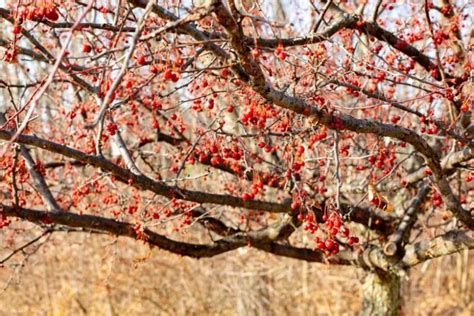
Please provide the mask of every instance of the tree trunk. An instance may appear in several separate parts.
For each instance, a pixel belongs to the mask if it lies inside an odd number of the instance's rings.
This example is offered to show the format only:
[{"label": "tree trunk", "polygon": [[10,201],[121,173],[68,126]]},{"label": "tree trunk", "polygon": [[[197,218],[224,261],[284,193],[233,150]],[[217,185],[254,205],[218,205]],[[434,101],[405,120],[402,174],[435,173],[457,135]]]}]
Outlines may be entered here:
[{"label": "tree trunk", "polygon": [[400,277],[396,274],[384,272],[369,272],[363,284],[363,305],[361,315],[363,316],[384,315],[397,315],[400,307]]}]

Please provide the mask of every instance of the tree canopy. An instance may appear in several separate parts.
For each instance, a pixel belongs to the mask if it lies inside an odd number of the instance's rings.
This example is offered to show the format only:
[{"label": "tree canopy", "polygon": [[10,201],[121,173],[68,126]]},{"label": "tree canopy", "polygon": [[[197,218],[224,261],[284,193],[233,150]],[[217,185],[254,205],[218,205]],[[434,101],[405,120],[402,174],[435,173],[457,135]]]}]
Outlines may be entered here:
[{"label": "tree canopy", "polygon": [[401,271],[429,259],[474,247],[473,188],[474,129],[472,123],[472,29],[467,7],[447,0],[411,2],[373,1],[361,5],[356,1],[200,1],[146,0],[117,1],[109,5],[102,1],[23,0],[0,2],[0,53],[4,61],[0,78],[1,100],[0,225],[4,231],[31,221],[35,225],[26,227],[44,234],[75,230],[130,237],[176,254],[198,258],[210,257],[244,247],[253,247],[272,254],[314,262],[354,266],[385,271]]}]

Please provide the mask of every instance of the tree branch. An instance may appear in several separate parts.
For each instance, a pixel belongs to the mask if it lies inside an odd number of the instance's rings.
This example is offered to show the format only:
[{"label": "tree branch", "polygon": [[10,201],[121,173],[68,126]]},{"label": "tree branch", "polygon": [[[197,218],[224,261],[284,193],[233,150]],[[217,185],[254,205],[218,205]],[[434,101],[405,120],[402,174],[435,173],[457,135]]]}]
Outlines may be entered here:
[{"label": "tree branch", "polygon": [[327,258],[319,251],[279,244],[268,240],[261,240],[240,234],[221,239],[209,245],[185,243],[186,242],[175,241],[154,232],[147,228],[137,230],[133,224],[125,222],[121,222],[110,219],[97,216],[83,214],[82,215],[66,212],[53,213],[30,209],[9,206],[0,204],[0,213],[10,217],[16,217],[33,222],[43,222],[64,225],[68,227],[79,228],[96,231],[106,232],[118,236],[122,236],[144,241],[148,244],[179,255],[200,258],[211,257],[246,246],[250,246],[260,250],[281,256],[293,258],[313,262],[326,262],[332,264],[341,264],[345,265],[356,264],[356,262],[345,258],[349,254]]},{"label": "tree branch", "polygon": [[[239,207],[255,210],[259,210],[274,213],[293,213],[290,202],[277,203],[258,200],[250,200],[246,201],[240,198],[230,195],[209,193],[180,189],[155,181],[144,175],[135,175],[130,171],[116,165],[102,157],[98,156],[88,155],[82,152],[66,146],[42,139],[38,137],[20,134],[14,142],[33,146],[73,159],[76,165],[80,163],[96,167],[108,172],[122,182],[127,183],[138,188],[148,190],[162,196],[169,198],[176,198],[199,203],[206,203]],[[391,231],[391,221],[361,208],[356,208],[351,213],[349,219],[369,227],[382,233]],[[0,139],[9,140],[13,132],[0,130]],[[319,219],[325,213],[322,209],[314,209]],[[349,208],[344,203],[342,208]]]},{"label": "tree branch", "polygon": [[[125,183],[130,183],[135,187],[153,192],[159,195],[169,198],[176,198],[199,203],[207,203],[237,207],[241,207],[254,210],[259,210],[277,213],[287,213],[292,212],[290,203],[279,203],[256,200],[252,200],[246,201],[241,198],[230,195],[220,194],[208,193],[177,188],[173,186],[169,186],[154,180],[144,175],[137,175],[126,169],[122,168],[99,156],[88,155],[78,150],[33,136],[20,134],[14,142],[35,146],[82,162],[108,172],[119,180]],[[2,130],[0,133],[0,139],[6,140],[10,140],[13,132]]]},{"label": "tree branch", "polygon": [[474,249],[474,240],[472,231],[466,231],[459,230],[455,231],[451,231],[435,238],[430,241],[422,241],[406,247],[406,253],[399,265],[404,268],[409,268],[414,266],[427,260],[455,253],[465,249]]},{"label": "tree branch", "polygon": [[252,58],[248,46],[242,41],[243,35],[242,30],[240,30],[225,7],[221,2],[215,11],[219,23],[224,27],[230,38],[230,44],[238,56],[240,65],[251,79],[248,80],[244,77],[239,78],[246,82],[258,93],[268,101],[281,107],[306,116],[310,116],[314,118],[321,124],[332,129],[345,129],[359,133],[372,133],[380,136],[391,137],[410,144],[423,155],[434,176],[433,179],[436,184],[448,207],[461,222],[471,229],[474,229],[474,218],[468,211],[464,210],[459,201],[453,193],[445,175],[443,174],[438,155],[419,134],[409,129],[397,126],[362,119],[358,119],[346,114],[336,114],[325,111],[309,104],[299,98],[287,95],[283,92],[275,90],[267,81],[260,67]]},{"label": "tree branch", "polygon": [[402,243],[406,240],[409,234],[411,229],[416,221],[419,209],[425,200],[430,190],[430,186],[427,184],[423,184],[422,188],[419,190],[418,194],[414,199],[402,219],[395,232],[390,236],[388,241],[384,247],[384,254],[390,257],[394,256],[398,254],[402,255],[401,250]]}]

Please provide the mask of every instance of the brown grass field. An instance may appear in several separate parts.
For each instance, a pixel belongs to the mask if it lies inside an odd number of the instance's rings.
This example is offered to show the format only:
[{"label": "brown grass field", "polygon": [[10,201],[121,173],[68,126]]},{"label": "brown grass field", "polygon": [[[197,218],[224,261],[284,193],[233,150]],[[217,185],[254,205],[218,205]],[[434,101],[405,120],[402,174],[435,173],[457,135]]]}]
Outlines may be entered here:
[{"label": "brown grass field", "polygon": [[[173,255],[157,249],[151,249],[140,242],[127,239],[81,233],[56,233],[43,243],[39,243],[27,249],[25,254],[18,253],[0,269],[0,315],[229,315],[356,315],[361,305],[361,286],[364,276],[364,271],[351,267],[333,267],[271,256],[252,249],[243,249],[213,258],[197,260]],[[472,251],[426,262],[412,270],[403,283],[403,315],[471,315],[474,310],[472,278],[474,270]],[[0,242],[4,245],[9,244],[9,237],[4,231],[0,236]],[[11,249],[4,248],[0,251],[1,259],[9,254],[15,245],[11,244]]]}]

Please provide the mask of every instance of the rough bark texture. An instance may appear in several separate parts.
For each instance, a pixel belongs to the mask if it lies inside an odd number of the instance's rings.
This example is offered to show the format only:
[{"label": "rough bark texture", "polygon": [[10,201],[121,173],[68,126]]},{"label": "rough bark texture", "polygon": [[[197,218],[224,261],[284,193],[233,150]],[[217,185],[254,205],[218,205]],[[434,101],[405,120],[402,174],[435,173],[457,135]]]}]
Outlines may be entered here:
[{"label": "rough bark texture", "polygon": [[398,315],[400,304],[400,277],[394,273],[372,272],[367,275],[363,285],[363,305],[361,315],[365,316],[380,315]]}]

